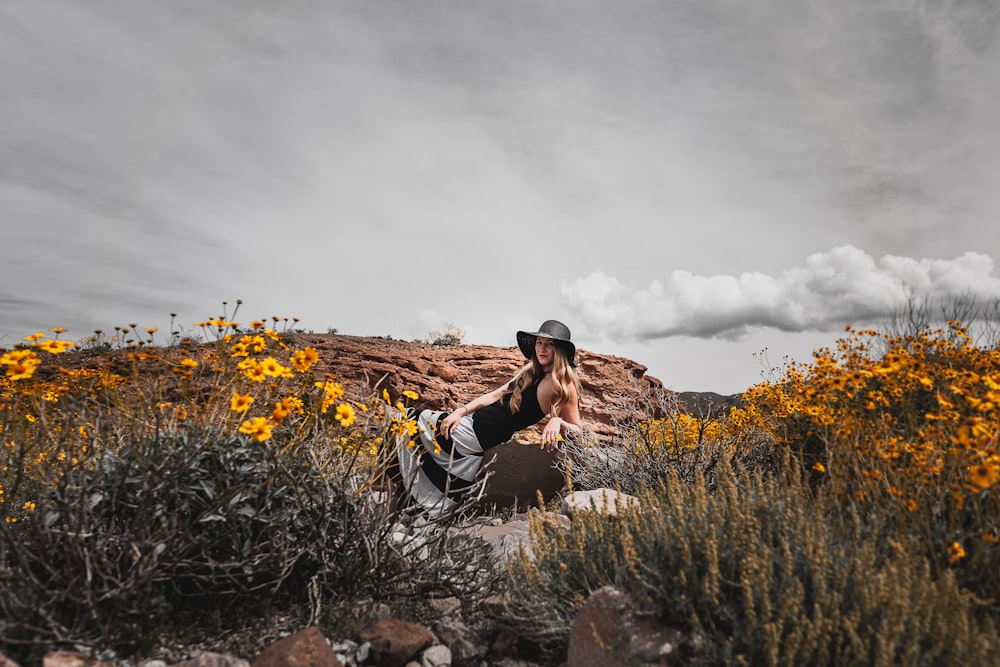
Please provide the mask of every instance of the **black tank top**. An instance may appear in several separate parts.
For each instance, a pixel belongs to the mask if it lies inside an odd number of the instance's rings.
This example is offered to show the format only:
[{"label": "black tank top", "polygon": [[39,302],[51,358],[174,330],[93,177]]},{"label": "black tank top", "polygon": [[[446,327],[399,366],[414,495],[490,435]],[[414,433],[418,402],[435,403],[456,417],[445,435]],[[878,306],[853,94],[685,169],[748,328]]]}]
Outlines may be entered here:
[{"label": "black tank top", "polygon": [[542,378],[539,378],[523,391],[521,407],[516,414],[511,412],[510,401],[512,394],[508,394],[496,402],[473,413],[473,428],[481,446],[486,450],[510,440],[514,433],[540,421],[545,415],[540,406],[537,395],[537,390]]}]

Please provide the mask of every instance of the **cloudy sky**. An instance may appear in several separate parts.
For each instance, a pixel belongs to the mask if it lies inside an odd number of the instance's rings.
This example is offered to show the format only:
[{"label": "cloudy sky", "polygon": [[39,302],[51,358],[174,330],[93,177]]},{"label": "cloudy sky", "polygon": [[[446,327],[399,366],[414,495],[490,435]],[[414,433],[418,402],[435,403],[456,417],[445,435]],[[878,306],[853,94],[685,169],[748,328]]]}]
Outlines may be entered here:
[{"label": "cloudy sky", "polygon": [[453,322],[473,344],[514,345],[514,332],[553,317],[567,323],[584,349],[633,358],[675,390],[741,391],[761,378],[761,349],[772,366],[834,342],[846,323],[878,322],[906,293],[1000,295],[1000,6],[992,0],[634,0],[353,0],[174,0],[0,0],[0,347],[38,330],[62,325],[72,338],[131,322],[164,328],[172,311],[183,328],[243,301],[239,318],[298,317],[305,329],[415,339]]}]

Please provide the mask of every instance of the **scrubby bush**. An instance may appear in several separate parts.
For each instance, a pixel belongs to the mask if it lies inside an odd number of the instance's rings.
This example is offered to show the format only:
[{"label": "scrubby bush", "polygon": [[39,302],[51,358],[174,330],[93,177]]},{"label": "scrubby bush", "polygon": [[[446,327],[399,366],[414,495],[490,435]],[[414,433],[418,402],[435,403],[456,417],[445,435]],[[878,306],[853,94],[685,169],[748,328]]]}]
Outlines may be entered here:
[{"label": "scrubby bush", "polygon": [[434,345],[442,346],[461,345],[466,336],[466,331],[453,323],[447,323],[442,329],[427,331],[426,341]]},{"label": "scrubby bush", "polygon": [[162,631],[193,624],[195,619],[235,606],[265,609],[277,594],[306,601],[310,583],[340,580],[346,565],[353,504],[300,450],[284,450],[212,428],[197,428],[130,443],[80,463],[65,465],[55,484],[38,492],[35,509],[7,527],[1,551],[10,565],[2,582],[7,637],[49,635],[53,640],[86,643],[101,641],[117,646],[153,641]]},{"label": "scrubby bush", "polygon": [[774,468],[772,436],[748,419],[744,408],[710,401],[684,406],[680,403],[676,393],[666,390],[643,387],[637,383],[614,397],[613,419],[618,435],[611,443],[600,443],[587,432],[583,437],[565,441],[560,448],[567,454],[557,462],[574,489],[614,488],[629,493],[656,486],[667,477],[677,476],[690,482],[700,473],[711,482],[721,461],[738,462],[753,470],[769,471]]},{"label": "scrubby bush", "polygon": [[959,588],[951,571],[936,574],[912,541],[895,533],[876,517],[842,509],[835,493],[812,490],[790,467],[783,476],[767,479],[727,465],[721,467],[713,490],[699,474],[691,483],[671,475],[659,489],[640,492],[641,508],[622,512],[613,521],[597,513],[578,512],[570,530],[552,532],[538,522],[532,526],[531,557],[524,551],[510,568],[521,614],[508,619],[518,632],[563,655],[572,617],[590,592],[610,584],[631,594],[641,614],[655,616],[666,625],[701,637],[704,648],[693,664],[718,665],[933,665],[984,664],[993,659],[1000,643],[992,619],[979,613],[975,597]]}]

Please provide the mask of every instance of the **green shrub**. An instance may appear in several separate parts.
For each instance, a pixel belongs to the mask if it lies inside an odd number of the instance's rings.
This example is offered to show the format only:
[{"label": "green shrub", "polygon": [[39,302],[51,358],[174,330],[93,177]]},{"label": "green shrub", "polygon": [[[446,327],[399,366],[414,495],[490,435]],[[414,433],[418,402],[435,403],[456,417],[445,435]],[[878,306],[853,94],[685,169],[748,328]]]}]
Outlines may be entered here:
[{"label": "green shrub", "polygon": [[190,621],[189,614],[209,613],[235,604],[265,606],[279,593],[304,596],[311,578],[322,574],[345,547],[344,529],[354,508],[344,494],[315,470],[301,453],[271,447],[209,427],[185,432],[172,432],[123,446],[75,465],[66,464],[56,485],[40,490],[35,510],[6,525],[0,549],[8,566],[3,573],[2,626],[5,637],[48,635],[53,640],[86,643],[100,641],[127,645],[157,636],[155,630]]},{"label": "green shrub", "polygon": [[704,637],[706,648],[696,662],[708,665],[936,665],[985,664],[994,659],[1000,644],[994,625],[970,594],[959,589],[951,572],[933,578],[930,567],[912,543],[884,530],[877,517],[841,512],[834,496],[811,491],[792,467],[782,478],[731,470],[720,466],[713,491],[700,474],[689,484],[674,475],[655,492],[641,491],[641,508],[611,520],[596,513],[579,513],[568,532],[546,532],[540,525],[532,526],[532,558],[523,552],[512,564],[511,575],[520,616],[510,620],[518,632],[563,652],[572,616],[589,593],[607,584],[631,594],[640,612],[658,617],[669,626]]}]

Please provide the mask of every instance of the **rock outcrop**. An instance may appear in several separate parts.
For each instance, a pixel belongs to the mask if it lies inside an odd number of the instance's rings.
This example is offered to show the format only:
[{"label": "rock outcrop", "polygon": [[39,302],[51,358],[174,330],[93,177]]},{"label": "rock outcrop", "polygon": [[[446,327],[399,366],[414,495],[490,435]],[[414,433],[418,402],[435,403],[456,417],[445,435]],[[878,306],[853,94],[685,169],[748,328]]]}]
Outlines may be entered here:
[{"label": "rock outcrop", "polygon": [[687,663],[700,650],[700,642],[651,618],[639,616],[629,595],[607,585],[594,592],[578,612],[571,626],[566,667],[592,667],[607,665],[618,665],[632,667],[667,667]]},{"label": "rock outcrop", "polygon": [[[319,369],[346,383],[349,396],[356,399],[386,388],[394,400],[406,389],[412,389],[420,395],[416,406],[437,409],[452,409],[509,381],[526,362],[517,347],[506,348],[480,345],[441,345],[332,334],[299,334],[295,345],[316,347],[321,357]],[[661,380],[647,375],[645,366],[625,358],[595,353],[580,349],[577,358],[582,387],[581,410],[583,417],[599,439],[609,439],[615,434],[614,419],[626,416],[616,413],[619,396],[664,389]]]}]

